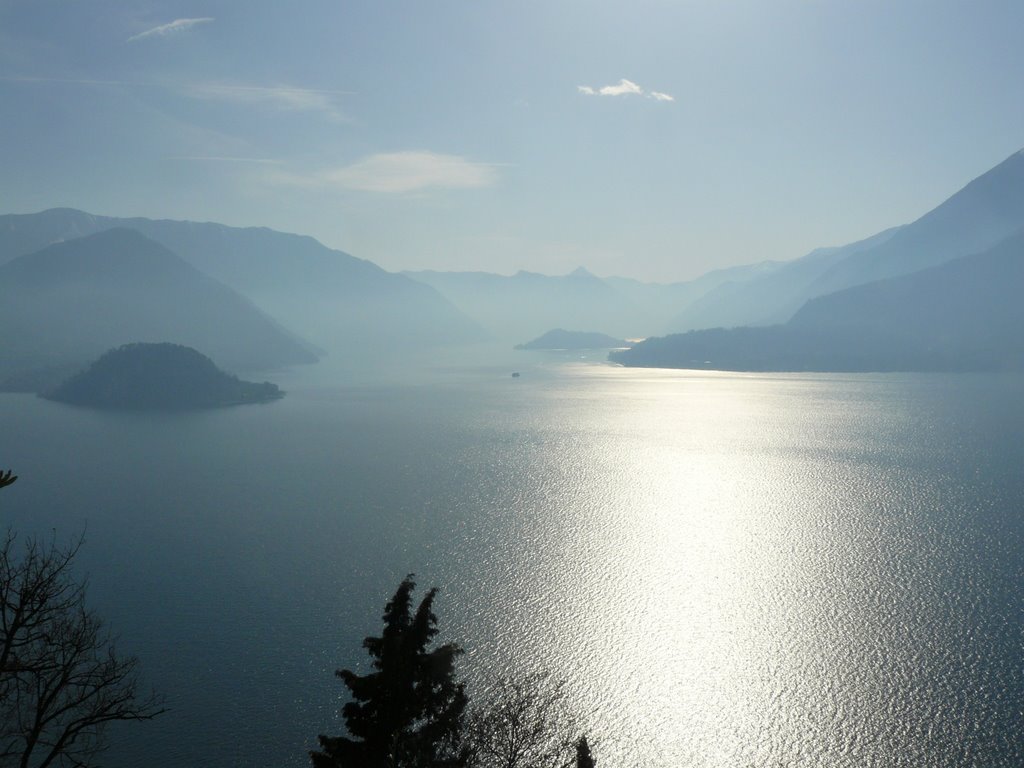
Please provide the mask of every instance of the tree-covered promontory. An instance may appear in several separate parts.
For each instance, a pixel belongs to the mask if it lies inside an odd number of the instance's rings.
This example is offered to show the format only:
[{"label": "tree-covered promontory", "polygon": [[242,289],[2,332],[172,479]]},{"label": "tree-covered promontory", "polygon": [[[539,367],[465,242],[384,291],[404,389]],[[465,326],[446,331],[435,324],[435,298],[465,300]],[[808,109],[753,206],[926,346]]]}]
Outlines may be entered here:
[{"label": "tree-covered promontory", "polygon": [[100,408],[158,409],[202,408],[269,401],[283,397],[282,391],[269,381],[260,383],[243,381],[219,369],[209,358],[192,348],[170,343],[132,343],[106,352],[88,368],[44,395],[47,399]]}]

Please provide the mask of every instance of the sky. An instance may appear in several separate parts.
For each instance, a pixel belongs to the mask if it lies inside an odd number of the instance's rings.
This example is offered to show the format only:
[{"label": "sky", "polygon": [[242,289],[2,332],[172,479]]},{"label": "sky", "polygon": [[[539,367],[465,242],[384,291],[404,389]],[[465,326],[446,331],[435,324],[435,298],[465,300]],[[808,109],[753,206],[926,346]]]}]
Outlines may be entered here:
[{"label": "sky", "polygon": [[0,0],[0,213],[22,213],[67,206],[105,215],[202,220],[299,232],[394,271],[426,269],[564,274],[582,265],[594,273],[664,282],[690,279],[714,268],[801,256],[815,247],[851,242],[921,215],[1024,145],[1024,2],[720,0],[608,0],[306,0],[289,4],[274,0]]}]

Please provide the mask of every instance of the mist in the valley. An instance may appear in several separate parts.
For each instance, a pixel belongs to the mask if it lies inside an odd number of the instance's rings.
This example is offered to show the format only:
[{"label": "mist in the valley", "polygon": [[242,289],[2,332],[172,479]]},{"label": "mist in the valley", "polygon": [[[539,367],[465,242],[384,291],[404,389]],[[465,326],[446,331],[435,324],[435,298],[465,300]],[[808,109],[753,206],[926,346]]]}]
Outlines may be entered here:
[{"label": "mist in the valley", "polygon": [[1023,4],[663,3],[267,2],[59,2],[0,3],[0,535],[0,768],[222,768],[746,768],[750,766],[1018,767],[1024,764],[1024,193]]},{"label": "mist in the valley", "polygon": [[[356,368],[413,370],[435,356],[472,355],[534,342],[553,329],[643,342],[611,356],[622,364],[685,368],[775,371],[1019,370],[1024,364],[1021,242],[1024,237],[1024,156],[1018,152],[918,219],[846,246],[823,248],[788,262],[765,262],[713,272],[689,282],[656,285],[618,276],[600,278],[581,268],[567,275],[414,272],[395,274],[300,235],[206,223],[103,217],[65,208],[3,217],[0,229],[0,316],[5,332],[0,342],[0,382],[7,390],[43,392],[106,351],[133,342],[167,342],[195,348],[233,374],[262,372],[329,359]],[[564,334],[547,345],[555,349],[600,348],[601,343]]]},{"label": "mist in the valley", "polygon": [[[475,696],[464,737],[492,747],[496,725],[532,712],[537,744],[555,744],[563,762],[590,745],[607,765],[679,765],[697,750],[726,750],[730,761],[786,761],[796,749],[828,764],[847,754],[850,735],[879,734],[860,754],[867,760],[899,752],[895,765],[914,766],[925,753],[947,762],[963,752],[1006,766],[1023,754],[1008,734],[1019,698],[973,696],[956,715],[940,706],[953,688],[1016,691],[1014,629],[998,623],[1019,605],[1014,579],[1020,411],[1016,385],[1024,365],[1024,156],[1018,152],[912,223],[796,259],[715,271],[686,283],[659,284],[577,270],[565,275],[426,272],[394,273],[301,235],[209,223],[104,217],[66,208],[0,217],[0,374],[10,428],[4,449],[26,479],[0,474],[14,522],[23,527],[88,528],[94,549],[29,549],[25,561],[3,554],[7,574],[42,573],[73,556],[98,572],[96,592],[141,650],[156,697],[122,699],[121,719],[155,718],[150,730],[112,740],[113,766],[137,765],[154,742],[174,756],[159,764],[221,764],[237,754],[218,730],[227,710],[243,714],[276,762],[303,766],[316,732],[338,732],[334,664],[361,669],[360,644],[382,590],[413,568],[442,583],[454,602],[445,622],[472,653],[457,666]],[[857,575],[829,598],[844,630],[808,615],[786,625],[753,596],[764,589],[799,613],[821,577],[805,569],[825,552],[828,565]],[[888,663],[858,662],[852,678],[807,689],[801,635],[821,635],[820,663],[831,669],[853,652],[849,639],[866,626]],[[626,603],[667,589],[682,596],[668,619],[628,619],[617,593],[631,583]],[[371,747],[350,735],[319,740],[313,762],[332,766]],[[815,723],[823,702],[840,700],[842,723],[823,734]],[[846,562],[881,525],[901,525],[865,558]],[[454,646],[443,645],[448,673],[438,685],[457,706]],[[878,522],[876,498],[926,522]],[[707,657],[731,658],[725,684],[705,675]],[[783,568],[736,562],[739,551],[758,561],[767,540]],[[877,579],[886,603],[909,605],[899,623],[878,612]],[[904,630],[942,650],[921,663]],[[384,614],[391,633],[414,627],[391,603]],[[12,718],[6,727],[12,752],[28,743]],[[900,373],[903,377],[828,378],[828,372]],[[878,720],[883,698],[904,701],[895,717]],[[119,579],[150,597],[138,604],[120,594]],[[72,571],[58,570],[56,595],[74,587]],[[981,723],[970,740],[954,737],[964,720]],[[982,497],[990,510],[959,532]],[[766,732],[746,706],[781,724]],[[990,550],[990,516],[1006,545]],[[605,642],[637,650],[628,664]],[[836,543],[817,540],[822,514]],[[914,561],[926,571],[920,579],[900,575]],[[651,644],[648,630],[683,636]],[[731,378],[727,370],[780,375]],[[99,499],[83,519],[82,495]],[[320,659],[338,636],[345,649]],[[906,725],[933,735],[905,739]],[[732,530],[738,509],[749,532]],[[192,663],[210,670],[196,685]],[[628,367],[659,369],[630,378]],[[419,716],[440,718],[437,702]]]}]

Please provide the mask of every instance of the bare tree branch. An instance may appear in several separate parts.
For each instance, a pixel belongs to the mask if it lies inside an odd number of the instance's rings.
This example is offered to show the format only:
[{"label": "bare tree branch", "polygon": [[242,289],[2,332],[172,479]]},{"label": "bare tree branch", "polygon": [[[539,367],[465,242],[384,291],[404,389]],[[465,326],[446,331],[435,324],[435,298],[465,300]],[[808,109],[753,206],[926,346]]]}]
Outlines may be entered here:
[{"label": "bare tree branch", "polygon": [[0,545],[0,764],[29,768],[87,768],[105,745],[104,730],[109,722],[151,719],[163,711],[163,698],[139,693],[136,658],[117,654],[115,638],[104,629],[102,621],[85,606],[86,583],[75,580],[70,568],[81,545],[81,539],[65,547],[28,538],[19,548],[16,535],[9,531]]},{"label": "bare tree branch", "polygon": [[567,768],[576,765],[577,747],[582,731],[564,684],[552,681],[544,675],[533,675],[519,680],[504,680],[499,682],[489,697],[470,714],[466,735],[470,753],[469,768]]}]

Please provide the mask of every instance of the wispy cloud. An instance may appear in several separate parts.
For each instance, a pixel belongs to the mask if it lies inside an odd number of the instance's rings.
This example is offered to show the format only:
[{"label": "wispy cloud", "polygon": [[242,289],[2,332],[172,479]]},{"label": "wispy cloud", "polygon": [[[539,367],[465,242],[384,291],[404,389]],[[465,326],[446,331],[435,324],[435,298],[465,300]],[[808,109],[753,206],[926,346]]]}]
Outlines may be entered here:
[{"label": "wispy cloud", "polygon": [[349,166],[327,172],[324,177],[328,182],[350,189],[386,193],[403,193],[435,188],[477,188],[489,186],[496,182],[497,174],[493,165],[470,161],[460,156],[441,154],[425,151],[406,151],[371,155]]},{"label": "wispy cloud", "polygon": [[626,79],[621,79],[619,84],[601,87],[598,91],[598,95],[616,96],[630,94],[642,94],[643,90],[640,86],[633,82]]},{"label": "wispy cloud", "polygon": [[604,86],[596,88],[586,85],[577,86],[577,91],[585,95],[598,96],[608,96],[639,95],[659,101],[675,101],[674,97],[664,92],[648,91],[633,81],[623,78],[617,84]]},{"label": "wispy cloud", "polygon": [[185,18],[177,19],[171,22],[157,26],[139,33],[128,38],[126,42],[132,42],[148,38],[157,37],[165,37],[178,34],[199,25],[212,22],[216,19],[209,17],[201,17],[199,18]]},{"label": "wispy cloud", "polygon": [[125,86],[135,85],[136,84],[125,81],[93,79],[73,78],[53,78],[26,76],[0,76],[0,81],[5,82],[30,83],[54,83],[63,84],[86,85]]},{"label": "wispy cloud", "polygon": [[257,158],[233,156],[216,156],[200,155],[186,156],[172,156],[167,159],[174,160],[204,162],[216,162],[239,163],[270,165],[280,165],[282,161],[266,158]]},{"label": "wispy cloud", "polygon": [[428,151],[403,151],[399,152],[373,154],[347,166],[325,170],[306,175],[290,174],[276,174],[272,177],[276,182],[300,186],[316,186],[386,194],[399,194],[417,192],[433,189],[470,189],[491,186],[499,180],[496,168],[499,164],[474,162],[460,156],[435,153]]},{"label": "wispy cloud", "polygon": [[142,81],[128,81],[74,78],[57,78],[26,76],[0,76],[0,82],[79,85],[166,89],[182,93],[192,98],[246,105],[264,106],[282,111],[315,111],[324,113],[336,119],[345,120],[344,116],[336,104],[337,96],[352,95],[356,91],[313,89],[290,86],[264,86],[213,82],[180,84]]},{"label": "wispy cloud", "polygon": [[220,83],[201,83],[188,86],[183,91],[193,98],[269,107],[283,111],[315,111],[325,113],[336,119],[345,119],[335,102],[338,95],[351,95],[353,91],[311,89],[288,86],[261,86]]}]

